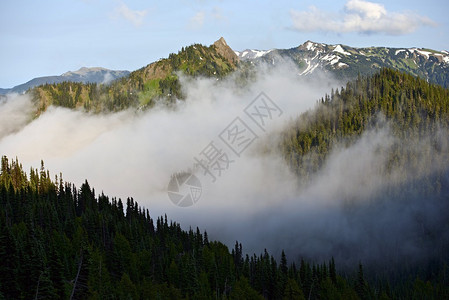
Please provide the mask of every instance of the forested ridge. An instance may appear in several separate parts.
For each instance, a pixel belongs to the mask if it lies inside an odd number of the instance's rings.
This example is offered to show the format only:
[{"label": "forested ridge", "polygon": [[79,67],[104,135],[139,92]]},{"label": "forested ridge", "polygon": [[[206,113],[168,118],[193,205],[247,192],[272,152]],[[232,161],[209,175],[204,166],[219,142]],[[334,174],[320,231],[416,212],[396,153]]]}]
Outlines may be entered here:
[{"label": "forested ridge", "polygon": [[160,97],[166,100],[183,99],[179,78],[179,74],[195,77],[200,76],[211,77],[219,79],[223,77],[236,69],[237,59],[228,55],[227,52],[231,51],[224,41],[220,40],[207,47],[200,44],[194,44],[183,48],[177,53],[171,53],[168,58],[161,59],[131,73],[127,76],[114,81],[110,84],[71,82],[67,81],[60,83],[41,85],[30,90],[37,107],[37,114],[41,113],[51,105],[69,108],[75,108],[93,112],[112,111],[119,111],[130,107],[139,108],[151,107]]},{"label": "forested ridge", "polygon": [[[429,137],[433,137],[434,146],[437,147],[438,137],[437,133],[449,127],[449,90],[408,74],[390,69],[383,69],[371,76],[359,76],[356,80],[348,82],[345,87],[336,90],[319,100],[315,108],[302,114],[283,134],[282,150],[286,158],[297,173],[305,175],[315,172],[321,167],[327,156],[336,145],[341,144],[350,145],[368,130],[375,129],[387,124],[393,136],[403,140],[423,139]],[[391,153],[392,161],[398,163],[404,159],[410,160],[404,149],[398,147]]]},{"label": "forested ridge", "polygon": [[[425,257],[419,264],[424,268],[427,264],[446,265],[449,259],[449,242],[446,236],[449,229],[447,218],[449,201],[449,90],[438,85],[429,83],[425,80],[391,69],[383,69],[371,76],[361,76],[320,99],[314,108],[304,113],[288,125],[282,135],[281,150],[292,171],[298,176],[298,184],[306,186],[327,172],[344,157],[337,154],[346,153],[357,156],[344,160],[344,165],[337,171],[340,176],[355,163],[361,163],[364,169],[355,169],[351,176],[345,177],[345,186],[358,188],[370,192],[354,196],[343,193],[333,196],[334,200],[348,203],[352,210],[350,217],[357,213],[360,219],[370,220],[367,229],[380,225],[393,227],[403,221],[404,216],[408,217],[407,238],[402,241],[418,241],[415,245],[421,252],[420,257]],[[402,255],[397,258],[396,265],[390,264],[392,273],[397,272],[412,260],[413,256]],[[398,246],[378,258],[378,263],[387,259]],[[363,151],[350,152],[361,147]],[[399,210],[390,215],[390,210]],[[376,218],[376,212],[383,214]],[[414,212],[409,211],[413,207]]]}]

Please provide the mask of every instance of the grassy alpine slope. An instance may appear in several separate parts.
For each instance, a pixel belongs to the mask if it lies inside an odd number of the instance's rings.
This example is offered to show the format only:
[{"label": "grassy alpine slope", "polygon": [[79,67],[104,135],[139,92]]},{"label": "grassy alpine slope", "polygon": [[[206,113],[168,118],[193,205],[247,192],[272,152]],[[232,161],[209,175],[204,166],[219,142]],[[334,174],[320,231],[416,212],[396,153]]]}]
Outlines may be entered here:
[{"label": "grassy alpine slope", "polygon": [[94,112],[111,111],[117,111],[131,107],[140,108],[151,107],[157,99],[162,98],[171,100],[183,98],[178,77],[180,73],[189,76],[201,76],[222,78],[237,68],[238,58],[222,38],[208,47],[200,44],[196,44],[183,48],[176,54],[170,54],[168,58],[161,59],[129,74],[129,75],[118,80],[109,85],[98,84],[94,83],[88,84],[69,82],[43,85],[35,88],[30,91],[37,106],[37,114],[43,112],[51,105],[73,108],[79,108]]}]

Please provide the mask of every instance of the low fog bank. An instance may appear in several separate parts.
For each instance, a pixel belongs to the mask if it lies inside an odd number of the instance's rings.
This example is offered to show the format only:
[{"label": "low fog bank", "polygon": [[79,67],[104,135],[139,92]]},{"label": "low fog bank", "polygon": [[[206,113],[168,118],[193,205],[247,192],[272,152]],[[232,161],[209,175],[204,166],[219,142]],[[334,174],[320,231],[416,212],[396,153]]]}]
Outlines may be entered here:
[{"label": "low fog bank", "polygon": [[32,119],[33,105],[29,97],[25,95],[12,94],[8,94],[0,98],[0,140],[9,135],[19,130],[25,126]]},{"label": "low fog bank", "polygon": [[[394,268],[399,264],[407,266],[430,261],[447,261],[449,246],[449,223],[446,216],[449,211],[449,169],[448,152],[449,131],[442,130],[439,138],[431,137],[424,139],[405,140],[394,138],[387,124],[377,129],[365,132],[357,142],[348,148],[336,147],[329,156],[321,170],[316,174],[291,197],[284,201],[282,206],[265,211],[263,216],[256,216],[270,226],[260,227],[255,217],[253,224],[264,231],[259,234],[273,237],[271,241],[272,250],[278,254],[283,248],[287,253],[320,261],[327,260],[332,256],[342,265],[353,267],[359,260],[368,265]],[[390,168],[391,150],[398,147],[404,149],[415,161],[404,160],[403,164]]]},{"label": "low fog bank", "polygon": [[[440,153],[449,153],[447,132],[443,132],[438,150],[426,141],[401,141],[392,137],[386,124],[379,129],[366,132],[351,148],[336,147],[321,170],[306,182],[292,174],[280,154],[275,151],[278,141],[275,134],[300,113],[312,108],[325,93],[340,85],[324,75],[318,81],[296,76],[300,71],[286,63],[271,70],[260,65],[255,81],[242,88],[233,77],[218,81],[214,79],[181,79],[187,99],[178,103],[175,109],[159,106],[144,112],[128,111],[112,114],[95,115],[61,108],[51,107],[37,119],[29,122],[30,111],[27,96],[17,96],[0,104],[0,153],[11,158],[18,157],[25,167],[39,167],[41,158],[53,175],[62,171],[64,179],[79,186],[87,179],[96,192],[123,198],[132,197],[141,205],[149,209],[153,218],[165,214],[186,228],[199,226],[201,230],[206,229],[210,239],[218,239],[233,247],[236,240],[242,243],[246,253],[260,253],[265,248],[277,256],[284,248],[290,260],[305,257],[318,260],[329,259],[332,255],[342,264],[362,261],[391,263],[405,259],[409,262],[440,256],[447,247],[449,230],[447,223],[448,164]],[[167,185],[173,173],[192,169],[196,158],[211,142],[226,150],[218,135],[237,117],[244,121],[258,137],[239,157],[228,151],[232,162],[214,182],[200,170],[196,173],[202,184],[202,196],[194,206],[181,208],[173,204],[167,196]],[[281,116],[271,120],[265,131],[260,130],[243,111],[260,92],[264,92],[283,112]],[[384,154],[393,145],[402,145],[418,153],[427,153],[423,159],[408,170],[403,167],[386,171],[383,167],[387,158]],[[441,177],[441,194],[426,194],[425,190],[415,189],[422,178]]]}]

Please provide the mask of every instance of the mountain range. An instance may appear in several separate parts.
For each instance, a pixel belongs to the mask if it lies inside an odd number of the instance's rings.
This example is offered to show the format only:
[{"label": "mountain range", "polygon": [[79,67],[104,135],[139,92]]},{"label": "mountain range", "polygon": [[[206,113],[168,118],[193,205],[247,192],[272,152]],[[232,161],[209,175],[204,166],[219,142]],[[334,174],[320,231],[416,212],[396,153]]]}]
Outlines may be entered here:
[{"label": "mountain range", "polygon": [[254,50],[234,51],[222,37],[209,46],[194,44],[183,48],[179,51],[130,73],[126,71],[113,71],[101,68],[82,68],[75,72],[68,72],[61,75],[37,78],[7,91],[21,93],[33,87],[30,92],[38,105],[37,115],[51,105],[63,106],[71,108],[82,108],[98,112],[104,110],[115,111],[131,107],[150,107],[159,99],[171,101],[183,98],[179,75],[211,77],[219,79],[236,70],[248,70],[259,64],[275,65],[287,61],[293,62],[299,69],[298,75],[305,76],[315,75],[320,71],[330,73],[342,81],[354,80],[359,75],[366,76],[377,72],[382,68],[389,68],[408,73],[444,87],[449,87],[449,52],[420,48],[397,48],[377,47],[357,48],[339,44],[331,45],[309,41],[296,47],[288,49]]},{"label": "mountain range", "polygon": [[199,76],[217,78],[222,78],[238,68],[238,57],[231,48],[227,45],[225,40],[221,38],[210,46],[195,44],[182,48],[177,54],[173,53],[168,56],[130,73],[129,75],[115,80],[108,85],[92,83],[86,84],[66,81],[61,83],[47,84],[36,87],[30,91],[38,106],[37,114],[43,111],[50,105],[62,106],[70,108],[83,108],[87,110],[98,112],[103,111],[116,111],[132,107],[150,107],[159,99],[169,100],[168,102],[183,98],[181,87],[178,78],[180,73],[190,76]]},{"label": "mountain range", "polygon": [[[307,299],[449,299],[449,224],[446,219],[449,208],[449,115],[448,52],[414,48],[357,48],[308,42],[291,49],[233,51],[221,37],[210,46],[194,44],[115,80],[98,68],[98,81],[80,80],[96,70],[86,68],[62,74],[63,82],[45,83],[27,90],[28,97],[16,97],[28,101],[32,96],[37,116],[51,105],[96,112],[151,108],[156,101],[168,107],[151,113],[95,115],[56,109],[37,118],[30,118],[28,109],[18,131],[0,138],[2,149],[17,151],[15,160],[0,158],[0,299]],[[181,225],[140,206],[132,197],[121,199],[96,193],[86,179],[79,189],[63,179],[62,172],[53,181],[42,160],[40,170],[31,167],[28,177],[18,158],[22,149],[53,159],[54,163],[115,185],[133,183],[128,189],[137,194],[143,182],[145,202],[157,211],[159,205],[160,180],[172,171],[172,162],[189,155],[191,141],[204,139],[189,125],[197,124],[211,132],[209,119],[224,120],[221,115],[234,105],[225,95],[219,103],[202,87],[195,96],[207,98],[216,115],[205,114],[204,103],[192,110],[172,109],[179,99],[186,99],[181,77],[206,77],[217,95],[224,92],[216,82],[226,78],[246,88],[261,64],[270,66],[293,61],[297,76],[314,76],[325,71],[349,82],[318,99],[316,105],[271,134],[246,158],[266,167],[234,176],[236,185],[225,185],[221,192],[205,194],[209,201],[205,210],[195,216],[208,222],[220,214],[226,223],[212,222],[210,240],[206,231],[183,230]],[[237,239],[260,241],[259,248],[266,250],[259,254],[246,250]],[[220,232],[236,233],[235,248],[220,241]],[[1,108],[12,117],[0,119],[7,130],[21,106],[17,109]],[[296,106],[303,95],[296,90],[287,95],[291,106]],[[272,82],[275,91],[284,92],[286,76]],[[280,164],[271,149],[284,158],[286,165]],[[276,193],[256,191],[263,185]],[[244,193],[222,193],[227,187]],[[258,208],[244,211],[239,219],[239,207]],[[190,133],[192,139],[175,138]],[[265,109],[271,115],[270,106],[254,106]],[[270,244],[278,252],[270,255]],[[288,174],[279,171],[290,168]],[[277,193],[286,187],[287,193]]]},{"label": "mountain range", "polygon": [[234,51],[241,61],[247,61],[254,63],[267,62],[271,64],[276,64],[281,61],[290,60],[297,64],[300,69],[300,75],[309,75],[319,70],[335,74],[338,78],[351,79],[355,78],[358,74],[365,75],[371,74],[376,72],[382,68],[390,68],[405,72],[425,79],[431,82],[439,84],[445,87],[449,87],[449,52],[422,48],[397,48],[377,47],[357,48],[339,44],[335,45],[331,45],[309,41],[303,44],[293,48],[287,49],[255,50]]},{"label": "mountain range", "polygon": [[39,77],[33,79],[23,84],[18,85],[12,88],[6,89],[0,89],[0,94],[15,93],[24,93],[29,89],[40,85],[47,84],[53,84],[60,83],[66,81],[70,82],[93,83],[108,83],[119,78],[129,75],[130,72],[125,70],[111,70],[99,67],[93,67],[91,68],[83,67],[76,71],[69,71],[60,75]]}]

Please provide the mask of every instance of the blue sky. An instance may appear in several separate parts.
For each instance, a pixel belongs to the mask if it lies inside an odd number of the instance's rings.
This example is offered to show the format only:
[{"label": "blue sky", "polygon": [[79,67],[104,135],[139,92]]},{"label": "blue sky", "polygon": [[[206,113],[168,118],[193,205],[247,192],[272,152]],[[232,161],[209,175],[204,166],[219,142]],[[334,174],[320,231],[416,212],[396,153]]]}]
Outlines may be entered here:
[{"label": "blue sky", "polygon": [[308,40],[332,44],[340,43],[353,46],[424,47],[439,50],[449,50],[449,2],[442,0],[417,1],[413,0],[386,1],[382,0],[304,1],[292,1],[286,0],[270,1],[180,0],[164,1],[128,0],[1,0],[0,5],[0,87],[6,88],[21,84],[37,76],[56,75],[85,66],[98,66],[114,69],[124,69],[132,71],[193,43],[211,44],[222,35],[234,50],[255,49],[288,48],[297,46]]}]

